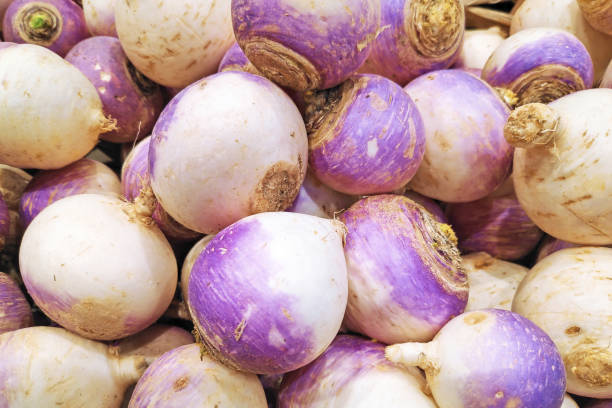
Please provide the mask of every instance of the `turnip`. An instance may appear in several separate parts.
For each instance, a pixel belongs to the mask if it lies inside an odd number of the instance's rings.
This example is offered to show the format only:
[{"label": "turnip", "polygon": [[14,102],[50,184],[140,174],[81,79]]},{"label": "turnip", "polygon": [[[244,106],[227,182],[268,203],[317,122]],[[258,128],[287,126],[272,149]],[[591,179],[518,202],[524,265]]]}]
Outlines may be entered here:
[{"label": "turnip", "polygon": [[612,49],[611,45],[612,37],[599,32],[592,28],[583,17],[576,0],[556,0],[552,2],[548,0],[524,0],[513,15],[510,30],[510,35],[527,28],[542,27],[552,27],[565,30],[573,34],[584,44],[592,59],[594,67],[594,84],[599,83],[606,67],[612,57]]},{"label": "turnip", "polygon": [[338,214],[347,208],[357,200],[356,197],[344,194],[336,191],[330,188],[317,179],[311,172],[307,172],[306,176],[297,196],[293,203],[286,211],[313,215],[325,218],[333,218]]},{"label": "turnip", "polygon": [[600,85],[600,87],[605,88],[612,88],[612,60],[611,60],[603,76],[602,81]]},{"label": "turnip", "polygon": [[581,245],[563,241],[547,235],[542,241],[538,248],[536,262],[538,262],[547,256],[553,253],[566,248],[570,248],[577,247],[581,246]]},{"label": "turnip", "polygon": [[112,354],[107,345],[80,337],[61,328],[43,326],[26,328],[0,335],[0,354],[3,360],[0,369],[0,405],[7,408],[54,407],[58,406],[71,407],[116,408],[120,406],[124,391],[130,384],[135,383],[145,370],[147,363],[142,356],[121,357]]},{"label": "turnip", "polygon": [[14,0],[7,9],[3,19],[2,32],[4,40],[17,43],[29,43],[45,47],[64,57],[73,46],[89,36],[85,21],[83,10],[71,0]]},{"label": "turnip", "polygon": [[21,221],[25,227],[45,208],[54,202],[66,197],[78,194],[88,193],[111,194],[119,196],[121,192],[121,184],[116,174],[107,166],[95,160],[84,158],[63,168],[55,170],[42,171],[36,174],[27,186],[21,198],[19,210]]},{"label": "turnip", "polygon": [[359,72],[379,74],[393,80],[402,86],[418,76],[430,71],[448,68],[452,65],[460,52],[464,34],[465,20],[464,8],[460,0],[381,0],[381,30],[373,43],[371,53]]},{"label": "turnip", "polygon": [[469,287],[469,298],[465,311],[470,311],[489,308],[493,308],[511,310],[512,301],[519,284],[526,275],[528,271],[527,267],[497,259],[484,252],[477,252],[462,256],[462,265],[467,276]]},{"label": "turnip", "polygon": [[498,96],[495,90],[481,80],[468,73],[458,70],[442,70],[426,74],[409,83],[404,89],[413,100],[424,122],[426,143],[424,159],[416,175],[409,184],[410,188],[428,197],[448,202],[469,202],[485,197],[496,189],[510,174],[513,148],[504,140],[503,129],[510,110]]},{"label": "turnip", "polygon": [[236,71],[240,71],[249,72],[258,75],[262,75],[257,69],[248,59],[242,50],[237,42],[236,42],[227,50],[222,59],[219,65],[218,72],[229,71],[229,70]]},{"label": "turnip", "polygon": [[21,197],[28,184],[32,178],[30,174],[18,168],[2,164],[0,164],[0,194],[10,210],[18,210]]},{"label": "turnip", "polygon": [[424,208],[405,197],[397,195],[377,195],[360,200],[339,217],[346,225],[348,232],[346,239],[345,254],[348,269],[349,297],[344,324],[349,329],[387,343],[430,340],[441,327],[453,317],[464,311],[468,298],[468,288],[467,279],[461,267],[461,261],[452,230],[447,225],[438,223]]},{"label": "turnip", "polygon": [[6,243],[9,236],[10,230],[10,216],[9,209],[2,197],[0,193],[0,251],[2,251]]},{"label": "turnip", "polygon": [[584,17],[591,26],[597,30],[608,35],[612,35],[612,2],[605,0],[576,0]]},{"label": "turnip", "polygon": [[83,8],[86,24],[89,31],[93,36],[110,36],[117,37],[117,33],[115,25],[115,14],[114,10],[115,0],[83,0]]},{"label": "turnip", "polygon": [[127,58],[118,39],[113,37],[98,36],[84,40],[75,45],[66,56],[66,60],[79,69],[95,86],[102,101],[104,113],[116,119],[117,128],[100,136],[101,139],[118,143],[128,142],[150,134],[155,122],[163,107],[163,97],[161,88],[138,71]]},{"label": "turnip", "polygon": [[325,352],[309,365],[286,375],[283,380],[277,404],[277,408],[290,408],[294,407],[309,408],[366,408],[374,407],[397,408],[432,408],[436,407],[432,399],[424,393],[425,380],[417,368],[404,369],[386,360],[384,353],[384,345],[352,335],[341,335],[336,338]]},{"label": "turnip", "polygon": [[198,345],[192,344],[179,347],[166,353],[152,363],[138,382],[128,406],[130,408],[181,408],[194,406],[267,408],[266,399],[262,385],[254,374],[242,373],[225,366],[206,354],[202,354]]},{"label": "turnip", "polygon": [[399,85],[381,76],[369,74],[359,74],[351,77],[338,87],[316,92],[307,99],[305,120],[309,141],[309,168],[318,179],[335,190],[348,194],[369,194],[391,192],[404,186],[413,178],[423,158],[425,141],[423,123],[414,103]]},{"label": "turnip", "polygon": [[55,202],[38,214],[26,230],[20,247],[19,264],[25,285],[37,306],[49,317],[62,326],[87,338],[105,340],[118,339],[135,333],[149,326],[161,316],[172,300],[177,282],[177,265],[172,249],[163,235],[150,218],[152,209],[147,207],[146,198],[133,204],[127,203],[116,197],[96,194],[78,194]]},{"label": "turnip", "polygon": [[250,214],[269,211],[282,211],[289,207],[297,195],[306,172],[308,142],[304,123],[296,106],[281,89],[265,78],[244,72],[227,71],[202,79],[182,91],[166,106],[154,128],[149,150],[149,166],[152,188],[163,208],[178,222],[192,230],[208,234],[213,233]]},{"label": "turnip", "polygon": [[464,253],[484,251],[497,258],[507,260],[517,260],[525,256],[535,248],[543,234],[521,207],[514,193],[512,192],[506,195],[492,197],[488,196],[482,199],[467,203],[461,203],[449,204],[446,208],[446,215],[457,236],[459,249]]},{"label": "turnip", "polygon": [[184,87],[207,75],[215,72],[224,53],[234,41],[231,19],[231,0],[178,0],[153,4],[149,2],[136,2],[128,0],[115,0],[115,19],[116,29],[123,48],[130,61],[146,76],[159,84],[170,87]]},{"label": "turnip", "polygon": [[612,185],[606,181],[609,177],[608,160],[612,151],[612,144],[608,143],[612,135],[612,110],[608,109],[612,102],[612,89],[592,89],[569,94],[547,105],[539,104],[529,104],[516,109],[509,118],[505,130],[506,139],[518,148],[515,153],[513,175],[517,198],[530,219],[542,230],[556,238],[574,243],[594,245],[612,245],[612,213],[609,209],[609,197],[612,192]]},{"label": "turnip", "polygon": [[[31,308],[20,288],[13,280],[10,276],[0,271],[0,334],[7,332],[16,330],[33,325],[33,316]],[[0,399],[1,402],[1,394]]]},{"label": "turnip", "polygon": [[54,169],[63,167],[85,156],[96,145],[99,134],[114,128],[114,121],[104,116],[101,101],[92,83],[76,68],[51,51],[37,45],[21,44],[0,50],[0,77],[5,86],[0,94],[0,103],[3,107],[0,111],[0,162],[12,166],[24,168]]},{"label": "turnip", "polygon": [[202,252],[210,242],[216,235],[207,235],[196,242],[187,254],[182,265],[180,275],[180,286],[182,298],[184,303],[187,304],[188,302],[188,291],[189,277],[191,273],[193,267],[197,259]]},{"label": "turnip", "polygon": [[403,193],[403,195],[420,205],[430,212],[433,216],[435,220],[441,223],[448,224],[448,220],[444,212],[440,206],[436,201],[422,195],[414,191],[410,190]]},{"label": "turnip", "polygon": [[612,398],[612,352],[609,341],[612,337],[612,296],[612,249],[597,247],[567,248],[553,253],[536,264],[519,286],[511,309],[531,320],[546,332],[556,344],[564,360],[567,377],[567,388],[569,393],[596,398]]},{"label": "turnip", "polygon": [[[580,408],[572,398],[567,394],[565,394],[565,398],[564,396],[563,402],[560,408]],[[584,407],[587,408],[589,407]]]},{"label": "turnip", "polygon": [[590,55],[584,45],[572,34],[562,29],[538,27],[523,30],[508,37],[495,49],[486,63],[482,71],[482,78],[492,86],[512,91],[517,97],[519,105],[536,102],[547,103],[573,92],[589,88],[593,85],[593,66]]},{"label": "turnip", "polygon": [[467,312],[456,317],[444,326],[430,343],[406,343],[386,347],[385,353],[389,360],[409,366],[418,366],[425,371],[429,387],[439,408],[501,407],[556,408],[561,406],[565,391],[566,383],[563,362],[552,340],[537,326],[527,319],[511,311],[495,309],[484,309],[477,311]]},{"label": "turnip", "polygon": [[494,26],[487,29],[478,29],[466,30],[461,51],[453,66],[455,68],[460,68],[467,69],[471,68],[481,70],[494,50],[502,43],[506,36],[499,26]]},{"label": "turnip", "polygon": [[370,52],[370,46],[377,34],[380,21],[380,0],[337,0],[331,2],[327,0],[300,1],[280,0],[271,3],[266,0],[232,0],[231,9],[232,21],[236,39],[248,58],[263,75],[280,85],[300,91],[331,88],[337,86],[358,70]]},{"label": "turnip", "polygon": [[309,215],[285,212],[267,212],[246,217],[219,232],[208,244],[197,259],[189,276],[188,299],[189,311],[206,349],[211,355],[232,367],[240,370],[262,374],[277,374],[297,369],[313,361],[332,341],[340,327],[345,310],[348,290],[346,264],[342,248],[344,229],[342,223]]}]

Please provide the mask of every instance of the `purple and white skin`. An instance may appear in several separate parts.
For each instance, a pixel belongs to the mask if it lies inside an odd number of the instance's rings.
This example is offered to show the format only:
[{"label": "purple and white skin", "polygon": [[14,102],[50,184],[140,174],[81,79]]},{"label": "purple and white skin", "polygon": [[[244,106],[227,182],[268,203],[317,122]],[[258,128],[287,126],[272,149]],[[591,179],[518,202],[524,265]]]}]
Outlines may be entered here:
[{"label": "purple and white skin", "polygon": [[411,189],[428,197],[446,202],[471,202],[487,196],[503,183],[510,174],[513,149],[504,139],[503,130],[510,111],[494,89],[481,80],[468,73],[458,70],[442,70],[426,74],[410,82],[404,89],[413,100],[423,120],[426,140],[425,155],[417,173],[409,185]]},{"label": "purple and white skin", "polygon": [[334,190],[353,195],[365,194],[388,193],[405,186],[417,172],[425,151],[425,135],[421,117],[414,103],[398,84],[382,76],[370,74],[355,74],[335,88],[315,92],[306,98],[305,122],[309,140],[309,169],[320,180]]},{"label": "purple and white skin", "polygon": [[461,51],[459,56],[452,67],[454,68],[482,70],[493,51],[503,42],[506,36],[499,26],[493,26],[486,29],[471,29],[465,31],[464,39]]},{"label": "purple and white skin", "polygon": [[349,298],[344,323],[347,328],[388,344],[407,341],[429,341],[441,327],[453,317],[463,312],[468,300],[468,282],[461,266],[461,261],[452,230],[448,225],[438,223],[427,210],[405,197],[397,195],[377,195],[360,200],[341,215],[340,219],[348,228],[345,249],[349,283]]},{"label": "purple and white skin", "polygon": [[9,236],[10,230],[10,226],[11,222],[9,209],[0,193],[0,251],[2,251],[6,243]]},{"label": "purple and white skin", "polygon": [[608,35],[612,35],[612,2],[605,0],[576,0],[584,17],[592,27],[598,31]]},{"label": "purple and white skin", "polygon": [[206,234],[215,233],[242,218],[252,214],[270,211],[283,211],[293,203],[305,176],[307,163],[308,143],[304,122],[296,106],[283,90],[270,81],[258,75],[236,71],[225,71],[205,78],[184,89],[165,107],[154,128],[149,150],[149,168],[152,188],[162,207],[177,221],[188,228]]},{"label": "purple and white skin", "polygon": [[87,27],[92,36],[108,36],[117,37],[117,33],[115,25],[115,15],[114,10],[115,0],[83,0],[82,5]]},{"label": "purple and white skin", "polygon": [[[122,166],[121,177],[121,190],[124,197],[129,201],[133,201],[140,195],[142,190],[150,187],[150,180],[148,166],[149,145],[151,140],[150,135],[139,142],[132,150],[124,161]],[[190,230],[176,221],[163,209],[159,203],[156,203],[152,217],[157,225],[171,242],[177,243],[193,241],[200,237],[200,233]]]},{"label": "purple and white skin", "polygon": [[117,143],[131,142],[140,136],[149,135],[163,107],[163,96],[161,88],[138,71],[127,58],[118,39],[114,37],[98,36],[83,40],[74,46],[64,58],[81,71],[94,85],[102,101],[105,114],[109,115],[117,121],[115,129],[100,135],[100,139]]},{"label": "purple and white skin", "polygon": [[119,408],[126,389],[140,378],[147,366],[145,359],[141,356],[116,356],[106,344],[85,339],[59,327],[38,326],[21,329],[0,335],[0,355],[2,359],[0,366],[0,407],[53,407],[57,406],[72,407]]},{"label": "purple and white skin", "polygon": [[64,57],[75,44],[90,36],[85,21],[83,10],[71,0],[14,0],[7,9],[3,19],[2,33],[5,41],[20,43],[29,43],[45,47]]},{"label": "purple and white skin", "polygon": [[323,352],[332,341],[340,328],[346,307],[348,288],[346,266],[343,250],[344,226],[339,222],[309,215],[285,212],[267,212],[246,217],[219,232],[198,257],[192,269],[188,286],[188,307],[203,344],[211,355],[231,367],[244,371],[262,374],[279,374],[294,370],[308,364]]},{"label": "purple and white skin", "polygon": [[603,76],[600,86],[602,88],[612,88],[612,60],[611,60]]},{"label": "purple and white skin", "polygon": [[468,253],[484,251],[497,258],[504,260],[518,260],[530,253],[537,245],[544,234],[530,219],[520,205],[514,193],[506,195],[495,197],[487,197],[473,202],[449,204],[446,208],[446,215],[457,236],[461,253]]},{"label": "purple and white skin", "polygon": [[517,148],[514,155],[513,177],[517,198],[530,219],[542,230],[553,237],[570,242],[589,245],[612,245],[612,215],[609,204],[609,198],[612,193],[612,185],[607,182],[610,172],[608,159],[612,153],[612,145],[608,143],[612,130],[612,111],[608,108],[612,103],[612,89],[599,88],[580,91],[565,96],[546,105],[537,103],[521,106],[513,111],[504,129],[506,139]]},{"label": "purple and white skin", "polygon": [[279,395],[277,408],[299,407],[304,408],[339,408],[350,407],[359,408],[374,407],[399,408],[436,408],[435,402],[424,391],[426,387],[425,379],[416,367],[405,369],[385,359],[384,345],[364,338],[352,335],[338,335],[327,350],[312,363],[298,370],[285,375]]},{"label": "purple and white skin", "polygon": [[491,308],[510,310],[515,293],[520,283],[528,273],[529,269],[521,265],[497,259],[484,252],[476,252],[462,257],[462,265],[468,278],[469,288],[469,297],[465,312],[470,311]]},{"label": "purple and white skin", "polygon": [[307,214],[325,218],[333,218],[341,212],[357,201],[357,197],[348,195],[335,191],[320,181],[308,170],[305,179],[301,186],[298,194],[292,205],[285,211]]},{"label": "purple and white skin", "polygon": [[320,0],[232,0],[232,21],[236,39],[247,57],[264,76],[282,86],[301,91],[330,88],[337,86],[357,71],[369,54],[371,46],[379,30],[380,16],[379,1],[361,0],[338,0],[334,1]]},{"label": "purple and white skin", "polygon": [[121,184],[119,178],[109,167],[102,163],[88,158],[85,158],[58,170],[49,170],[38,172],[28,184],[20,199],[19,214],[23,226],[27,227],[36,216],[45,208],[54,202],[69,196],[86,193],[110,194],[118,197],[121,193]]},{"label": "purple and white skin", "polygon": [[152,363],[147,369],[136,385],[128,406],[130,408],[180,408],[196,406],[203,406],[264,408],[268,407],[263,388],[256,375],[237,371],[222,364],[201,351],[199,345],[191,344],[176,348],[166,353]]},{"label": "purple and white skin", "polygon": [[580,247],[581,245],[557,239],[551,236],[546,235],[539,246],[537,254],[536,263],[551,254],[560,250],[568,248]]},{"label": "purple and white skin", "polygon": [[582,408],[612,408],[612,399],[607,399],[603,400],[594,400],[588,401],[584,406],[583,404]]},{"label": "purple and white skin", "polygon": [[495,87],[510,91],[516,95],[518,106],[530,103],[548,103],[570,93],[585,89],[591,88],[593,84],[593,64],[590,56],[584,45],[571,33],[562,29],[541,27],[524,30],[512,35],[503,41],[493,52],[482,70],[481,78]]},{"label": "purple and white skin", "polygon": [[33,317],[32,310],[22,291],[9,275],[0,271],[0,335],[6,332],[12,331],[31,326],[33,325]]},{"label": "purple and white skin", "polygon": [[433,215],[434,219],[440,223],[448,224],[448,220],[444,212],[440,206],[436,201],[422,195],[414,191],[410,190],[403,193],[404,196],[421,205]]},{"label": "purple and white skin", "polygon": [[543,259],[533,267],[519,286],[513,301],[512,310],[530,320],[547,333],[555,343],[564,361],[567,378],[567,392],[582,396],[594,398],[612,398],[612,350],[609,345],[612,334],[612,274],[612,249],[603,247],[581,247],[560,250]]},{"label": "purple and white skin", "polygon": [[218,72],[229,71],[242,71],[247,72],[258,75],[262,75],[259,71],[248,59],[236,41],[226,52],[221,61],[219,65]]},{"label": "purple and white skin", "polygon": [[183,262],[180,273],[180,286],[182,298],[185,305],[188,304],[188,290],[189,278],[193,267],[197,259],[202,252],[210,242],[216,235],[210,234],[212,235],[207,235],[202,238],[194,244],[187,254]]},{"label": "purple and white skin", "polygon": [[465,28],[465,15],[462,0],[380,0],[381,8],[381,20],[379,33],[373,43],[370,54],[358,72],[377,74],[388,78],[403,86],[416,77],[431,71],[449,68],[460,54]]},{"label": "purple and white skin", "polygon": [[439,408],[470,408],[475,407],[502,408],[513,407],[536,408],[560,408],[564,397],[566,384],[563,362],[555,345],[545,332],[529,320],[511,311],[495,309],[482,309],[461,314],[445,325],[430,343],[407,343],[388,346],[385,351],[387,359],[408,366],[417,366],[425,371],[429,387]]}]

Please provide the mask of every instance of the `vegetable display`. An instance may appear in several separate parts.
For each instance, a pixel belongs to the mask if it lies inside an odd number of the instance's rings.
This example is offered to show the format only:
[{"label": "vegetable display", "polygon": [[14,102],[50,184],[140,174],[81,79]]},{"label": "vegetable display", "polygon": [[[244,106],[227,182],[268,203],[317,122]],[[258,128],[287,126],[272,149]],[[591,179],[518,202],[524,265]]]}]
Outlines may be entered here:
[{"label": "vegetable display", "polygon": [[115,24],[115,16],[114,7],[116,0],[83,0],[82,5],[87,27],[92,36],[110,36],[117,37],[117,34]]},{"label": "vegetable display", "polygon": [[452,68],[472,69],[482,70],[493,51],[503,42],[506,37],[499,26],[493,26],[487,29],[480,29],[466,30],[464,37],[463,45],[460,53]]},{"label": "vegetable display", "polygon": [[610,1],[602,0],[577,0],[578,4],[583,15],[590,25],[597,30],[608,35],[612,35],[612,4]]},{"label": "vegetable display", "polygon": [[5,273],[0,272],[0,334],[31,326],[33,325],[33,315],[30,306],[21,290],[11,277]]},{"label": "vegetable display", "polygon": [[307,172],[306,176],[294,201],[286,211],[313,215],[325,218],[333,218],[347,208],[357,200],[354,196],[347,195],[336,191],[319,181],[311,172]]}]

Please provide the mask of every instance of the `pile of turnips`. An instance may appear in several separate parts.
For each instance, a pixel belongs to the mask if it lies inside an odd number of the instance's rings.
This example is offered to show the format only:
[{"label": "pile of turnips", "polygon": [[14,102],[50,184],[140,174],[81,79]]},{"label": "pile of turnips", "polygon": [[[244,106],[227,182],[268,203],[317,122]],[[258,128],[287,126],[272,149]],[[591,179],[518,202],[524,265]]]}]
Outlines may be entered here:
[{"label": "pile of turnips", "polygon": [[463,0],[177,0],[165,2],[122,0],[0,0],[3,40],[0,44],[0,407],[21,408],[51,406],[117,408],[163,407],[350,408],[539,408],[612,407],[612,171],[606,170],[612,150],[612,0],[529,0],[486,7],[510,11],[505,26],[477,18]]}]

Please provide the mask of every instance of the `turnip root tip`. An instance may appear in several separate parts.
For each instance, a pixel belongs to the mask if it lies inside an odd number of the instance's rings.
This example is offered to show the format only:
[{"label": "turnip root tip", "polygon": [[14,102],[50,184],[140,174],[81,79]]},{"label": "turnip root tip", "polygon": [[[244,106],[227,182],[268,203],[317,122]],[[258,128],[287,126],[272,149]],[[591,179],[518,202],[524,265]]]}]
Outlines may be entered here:
[{"label": "turnip root tip", "polygon": [[531,103],[522,106],[514,110],[509,117],[504,129],[504,136],[507,142],[516,147],[525,148],[529,148],[535,146],[548,144],[553,138],[558,128],[560,118],[559,114],[545,104],[539,103]]}]

